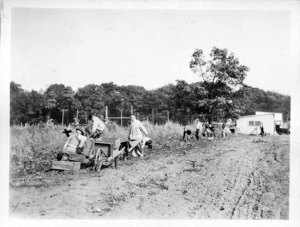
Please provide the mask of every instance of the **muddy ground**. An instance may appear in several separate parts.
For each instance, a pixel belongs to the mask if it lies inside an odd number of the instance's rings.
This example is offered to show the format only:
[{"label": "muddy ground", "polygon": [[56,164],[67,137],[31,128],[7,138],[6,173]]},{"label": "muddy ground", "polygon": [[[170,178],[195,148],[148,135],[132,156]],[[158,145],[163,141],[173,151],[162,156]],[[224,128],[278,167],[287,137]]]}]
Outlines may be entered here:
[{"label": "muddy ground", "polygon": [[194,142],[175,147],[154,147],[153,151],[147,150],[144,159],[132,158],[124,162],[120,162],[118,168],[108,167],[97,173],[89,169],[84,169],[77,172],[51,171],[19,178],[10,178],[10,216],[15,217],[46,218],[107,218],[111,219],[124,218],[149,218],[154,219],[158,218],[219,219],[288,219],[289,213],[289,135],[260,137],[254,136],[233,135],[225,139],[200,143]]}]

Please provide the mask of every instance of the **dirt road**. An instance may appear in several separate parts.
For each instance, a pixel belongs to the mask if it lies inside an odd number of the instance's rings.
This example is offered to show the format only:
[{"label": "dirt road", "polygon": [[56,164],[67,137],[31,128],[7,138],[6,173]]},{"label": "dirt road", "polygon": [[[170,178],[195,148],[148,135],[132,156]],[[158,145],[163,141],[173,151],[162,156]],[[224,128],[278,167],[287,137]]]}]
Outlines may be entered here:
[{"label": "dirt road", "polygon": [[146,152],[146,156],[142,159],[132,159],[119,164],[118,169],[109,167],[98,173],[88,170],[82,170],[78,173],[60,172],[53,171],[20,179],[11,179],[10,196],[10,214],[15,217],[60,218],[155,218],[194,218],[251,219],[288,219],[289,190],[289,136],[260,137],[250,136],[234,135],[229,138],[203,143],[182,144],[176,147],[155,149]]}]

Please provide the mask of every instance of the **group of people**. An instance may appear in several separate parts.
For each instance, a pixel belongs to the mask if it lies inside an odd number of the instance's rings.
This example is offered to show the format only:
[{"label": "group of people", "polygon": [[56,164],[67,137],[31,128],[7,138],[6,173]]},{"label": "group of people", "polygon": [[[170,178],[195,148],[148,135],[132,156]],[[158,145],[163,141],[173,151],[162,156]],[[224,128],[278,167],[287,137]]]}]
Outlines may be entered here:
[{"label": "group of people", "polygon": [[75,122],[77,127],[74,133],[70,130],[65,129],[62,133],[65,133],[68,139],[63,148],[62,152],[59,153],[57,159],[60,160],[69,160],[71,156],[74,161],[76,160],[84,162],[88,162],[94,158],[92,152],[91,154],[92,148],[91,150],[93,140],[100,138],[106,128],[105,124],[105,120],[103,118],[99,118],[95,115],[89,115],[88,119],[88,123],[84,129],[84,131],[79,128],[79,123],[76,119]]},{"label": "group of people", "polygon": [[[59,153],[57,159],[60,160],[70,160],[70,157],[72,157],[74,161],[77,160],[83,162],[83,163],[88,162],[94,158],[94,154],[92,154],[92,146],[93,140],[98,139],[102,136],[106,128],[105,120],[102,116],[100,118],[95,115],[90,115],[86,126],[83,131],[78,127],[75,129],[75,133],[72,133],[72,130],[65,129],[63,132],[67,135],[68,139],[63,148],[62,152]],[[152,141],[149,137],[148,133],[146,129],[138,119],[132,114],[130,118],[131,122],[129,129],[128,139],[131,144],[135,144],[131,150],[133,157],[143,156],[143,151],[146,144],[151,150],[152,146]],[[79,121],[76,121],[76,126],[78,126]]]},{"label": "group of people", "polygon": [[[215,129],[214,125],[208,122],[205,122],[203,123],[198,119],[195,120],[196,126],[195,137],[197,140],[205,138],[210,139],[214,139],[216,136]],[[191,130],[184,127],[184,131],[182,140],[187,141],[189,141],[192,136],[192,132]],[[231,133],[229,128],[227,124],[224,122],[222,125],[222,132],[221,130],[222,137],[226,137],[227,135]]]}]

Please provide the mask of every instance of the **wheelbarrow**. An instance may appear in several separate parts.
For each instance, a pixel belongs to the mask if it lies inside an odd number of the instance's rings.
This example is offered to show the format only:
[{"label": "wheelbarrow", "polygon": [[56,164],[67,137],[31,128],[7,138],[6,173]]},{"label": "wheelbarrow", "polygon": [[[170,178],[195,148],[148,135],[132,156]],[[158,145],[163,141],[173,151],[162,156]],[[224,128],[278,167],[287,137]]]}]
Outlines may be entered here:
[{"label": "wheelbarrow", "polygon": [[118,157],[125,152],[126,146],[121,146],[121,140],[118,138],[101,138],[99,139],[92,140],[92,144],[90,148],[90,153],[92,158],[90,158],[87,163],[84,155],[77,155],[79,154],[70,155],[67,161],[52,161],[51,169],[64,170],[78,170],[85,165],[86,166],[93,166],[95,171],[100,171],[102,166],[109,166],[114,162],[117,168]]},{"label": "wheelbarrow", "polygon": [[95,140],[94,145],[95,152],[94,167],[95,171],[99,171],[100,170],[102,166],[108,166],[112,164],[113,162],[115,163],[115,167],[117,168],[118,162],[118,157],[124,153],[126,148],[125,146],[121,146],[121,142],[120,138],[103,138]]}]

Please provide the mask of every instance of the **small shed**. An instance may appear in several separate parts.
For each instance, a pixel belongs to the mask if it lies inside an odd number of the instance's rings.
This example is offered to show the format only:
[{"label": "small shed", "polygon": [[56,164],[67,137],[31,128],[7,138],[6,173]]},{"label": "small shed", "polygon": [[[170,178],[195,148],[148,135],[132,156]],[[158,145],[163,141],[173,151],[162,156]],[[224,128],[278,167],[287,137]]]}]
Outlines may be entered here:
[{"label": "small shed", "polygon": [[276,134],[275,133],[275,121],[276,121],[274,113],[266,113],[268,114],[251,115],[245,116],[241,116],[236,122],[236,127],[238,132],[245,134],[254,134],[258,135],[260,132],[260,124],[263,123],[265,133],[272,135]]},{"label": "small shed", "polygon": [[283,114],[281,113],[270,112],[266,112],[256,111],[255,115],[261,115],[270,114],[274,114],[275,116],[275,121],[276,125],[282,125],[283,123]]}]

